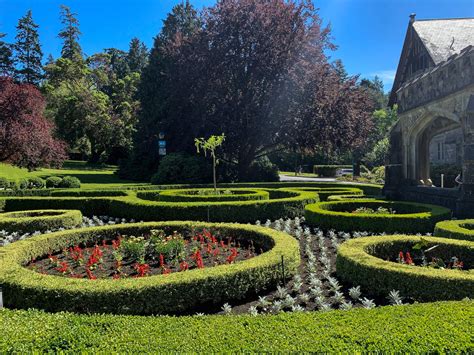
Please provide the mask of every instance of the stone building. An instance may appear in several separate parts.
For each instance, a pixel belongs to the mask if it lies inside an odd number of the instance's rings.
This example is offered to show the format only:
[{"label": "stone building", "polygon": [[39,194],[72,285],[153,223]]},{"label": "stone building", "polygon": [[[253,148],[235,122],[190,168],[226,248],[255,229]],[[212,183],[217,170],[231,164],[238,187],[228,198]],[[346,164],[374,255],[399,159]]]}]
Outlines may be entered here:
[{"label": "stone building", "polygon": [[[474,18],[452,19],[417,20],[411,15],[389,102],[390,105],[399,104],[399,120],[391,132],[391,146],[386,173],[385,193],[391,197],[442,204],[451,208],[460,216],[474,214]],[[458,164],[462,168],[463,182],[462,188],[452,190],[427,187],[430,180],[430,167],[432,163],[449,163]]]}]

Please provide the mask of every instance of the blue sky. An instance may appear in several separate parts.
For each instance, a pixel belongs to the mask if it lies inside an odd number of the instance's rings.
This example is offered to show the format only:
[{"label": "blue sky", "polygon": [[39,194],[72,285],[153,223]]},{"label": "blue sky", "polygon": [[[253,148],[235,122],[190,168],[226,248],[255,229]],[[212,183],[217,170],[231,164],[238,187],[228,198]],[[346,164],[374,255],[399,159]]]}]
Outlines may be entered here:
[{"label": "blue sky", "polygon": [[[318,0],[314,0],[324,22],[331,24],[335,44],[339,49],[331,54],[333,59],[342,59],[349,74],[360,74],[364,77],[372,77],[377,74],[384,81],[386,90],[390,90],[400,53],[410,13],[415,12],[418,19],[431,18],[474,17],[474,0]],[[0,0],[0,32],[7,32],[7,41],[14,41],[15,27],[19,18],[30,8],[33,12],[34,19],[40,26],[40,38],[45,57],[50,53],[56,58],[59,54],[62,45],[57,36],[60,28],[59,15],[59,4],[67,4],[78,14],[82,30],[81,44],[85,53],[89,55],[111,47],[126,49],[131,38],[138,37],[150,47],[154,37],[158,32],[166,15],[179,0]],[[190,0],[198,9],[213,4],[216,0]]]}]

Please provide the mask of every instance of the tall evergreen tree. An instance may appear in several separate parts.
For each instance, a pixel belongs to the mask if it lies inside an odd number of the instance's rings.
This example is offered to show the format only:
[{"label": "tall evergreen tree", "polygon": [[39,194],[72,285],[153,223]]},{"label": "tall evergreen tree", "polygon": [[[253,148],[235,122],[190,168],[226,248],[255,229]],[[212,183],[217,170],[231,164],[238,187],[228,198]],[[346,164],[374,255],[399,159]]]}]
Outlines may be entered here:
[{"label": "tall evergreen tree", "polygon": [[60,15],[62,23],[64,27],[60,32],[58,36],[63,40],[63,46],[61,52],[61,57],[75,61],[82,61],[82,51],[81,47],[79,43],[79,37],[81,33],[79,29],[79,23],[76,13],[72,13],[70,8],[64,5],[61,5]]},{"label": "tall evergreen tree", "polygon": [[0,76],[12,76],[14,72],[14,63],[12,50],[11,45],[2,40],[6,35],[7,34],[1,33],[0,34]]},{"label": "tall evergreen tree", "polygon": [[148,60],[148,51],[144,43],[137,38],[133,38],[130,43],[129,52],[128,50],[127,59],[128,65],[131,72],[141,72],[146,65]]},{"label": "tall evergreen tree", "polygon": [[[134,141],[134,150],[130,159],[124,161],[120,171],[121,175],[136,179],[148,179],[155,172],[159,162],[158,150],[156,146],[159,131],[164,130],[161,122],[169,108],[173,106],[173,98],[188,95],[182,91],[171,94],[173,75],[179,69],[171,50],[176,44],[187,39],[200,30],[202,23],[202,17],[190,3],[186,1],[175,6],[164,21],[161,31],[154,39],[154,44],[149,56],[149,60],[142,72],[137,94],[141,104],[140,116]],[[184,71],[181,71],[182,75],[186,75]],[[166,100],[167,105],[163,105]],[[187,109],[190,105],[185,105]]]},{"label": "tall evergreen tree", "polygon": [[16,42],[14,46],[15,52],[15,58],[19,66],[16,71],[16,74],[21,81],[28,83],[37,85],[42,78],[42,72],[43,70],[41,61],[43,56],[39,40],[38,25],[34,23],[32,16],[32,11],[29,9],[25,16],[20,19],[16,28],[17,28]]}]

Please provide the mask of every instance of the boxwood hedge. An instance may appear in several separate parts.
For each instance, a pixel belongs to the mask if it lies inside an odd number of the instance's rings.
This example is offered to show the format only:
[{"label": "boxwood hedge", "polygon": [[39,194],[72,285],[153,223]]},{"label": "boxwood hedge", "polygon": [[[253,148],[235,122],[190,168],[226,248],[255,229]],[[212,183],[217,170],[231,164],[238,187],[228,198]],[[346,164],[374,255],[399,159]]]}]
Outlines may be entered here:
[{"label": "boxwood hedge", "polygon": [[78,209],[87,215],[108,215],[116,217],[131,218],[138,220],[187,220],[225,222],[253,222],[257,220],[275,219],[302,215],[306,204],[318,201],[316,194],[312,192],[292,191],[281,189],[265,189],[269,194],[270,200],[240,201],[198,202],[168,202],[156,201],[162,191],[126,191],[126,196],[107,197],[8,197],[4,199],[4,210],[9,211],[48,208],[67,209]]},{"label": "boxwood hedge", "polygon": [[208,202],[233,201],[256,200],[268,200],[270,195],[268,191],[261,189],[255,189],[251,190],[247,189],[218,189],[219,194],[213,194],[214,190],[212,189],[179,189],[177,190],[167,190],[161,191],[157,197],[159,201],[172,202],[199,202],[197,201]]},{"label": "boxwood hedge", "polygon": [[298,188],[290,188],[289,190],[297,191],[301,191],[314,192],[318,194],[320,201],[327,201],[330,196],[342,195],[351,196],[363,196],[363,190],[358,188],[350,187],[325,188],[313,187],[302,187]]},{"label": "boxwood hedge", "polygon": [[0,353],[44,353],[48,352],[73,353],[153,353],[162,352],[223,353],[262,352],[363,353],[417,353],[421,354],[436,353],[472,353],[474,349],[474,301],[459,302],[444,302],[382,307],[369,310],[359,309],[348,311],[287,313],[254,317],[249,315],[235,316],[194,316],[178,317],[160,316],[156,317],[101,315],[80,315],[69,313],[47,313],[36,310],[22,311],[4,310],[0,312]]},{"label": "boxwood hedge", "polygon": [[52,230],[60,228],[72,228],[81,225],[82,221],[82,213],[78,210],[31,210],[27,211],[21,211],[5,213],[0,213],[0,230],[5,230],[11,232],[31,233],[37,231],[43,232],[48,230]]},{"label": "boxwood hedge", "polygon": [[[39,308],[51,311],[102,312],[121,314],[153,314],[195,312],[198,307],[209,305],[221,305],[225,302],[241,299],[276,285],[284,277],[288,277],[295,272],[300,262],[299,245],[295,239],[284,233],[257,226],[233,224],[216,224],[189,222],[155,222],[90,228],[46,234],[17,242],[2,248],[0,255],[0,285],[3,289],[4,301],[7,307],[22,308]],[[151,229],[186,230],[203,229],[218,230],[221,235],[230,235],[234,240],[251,239],[257,248],[261,248],[265,251],[256,257],[233,264],[161,275],[138,278],[88,280],[46,275],[22,267],[34,258],[80,243],[92,243],[107,239],[115,238],[117,234],[134,235],[147,232]]]},{"label": "boxwood hedge", "polygon": [[[409,202],[390,201],[378,200],[347,200],[341,201],[322,202],[305,206],[305,216],[306,222],[324,229],[335,229],[343,231],[361,231],[394,233],[398,232],[403,233],[421,233],[432,232],[436,223],[439,221],[451,218],[451,212],[449,209],[439,206]],[[375,209],[382,207],[396,211],[394,214],[386,213],[353,213],[353,211],[361,207],[365,207]]]},{"label": "boxwood hedge", "polygon": [[[413,245],[421,241],[421,237],[415,236],[378,236],[353,239],[342,244],[338,250],[336,265],[337,274],[342,280],[362,287],[371,293],[385,295],[393,289],[399,290],[402,295],[413,297],[417,301],[455,300],[474,296],[474,273],[470,270],[464,271],[415,266],[403,264],[385,260],[395,258],[400,251],[404,252],[412,250]],[[474,264],[474,242],[431,237],[422,237],[428,243],[428,247],[437,245],[436,255],[444,260],[449,260],[454,255],[470,267]]]},{"label": "boxwood hedge", "polygon": [[450,220],[439,222],[435,225],[434,235],[438,237],[442,237],[454,239],[460,239],[474,241],[474,220],[470,219],[466,220]]}]

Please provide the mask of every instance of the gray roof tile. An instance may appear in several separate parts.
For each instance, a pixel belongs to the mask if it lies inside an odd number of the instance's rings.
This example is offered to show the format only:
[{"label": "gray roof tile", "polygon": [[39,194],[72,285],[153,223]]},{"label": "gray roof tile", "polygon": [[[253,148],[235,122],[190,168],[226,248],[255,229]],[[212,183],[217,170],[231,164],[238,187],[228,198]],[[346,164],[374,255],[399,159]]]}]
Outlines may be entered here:
[{"label": "gray roof tile", "polygon": [[446,19],[424,20],[418,20],[413,23],[414,28],[426,47],[436,65],[446,60],[454,54],[458,53],[467,46],[474,45],[474,18],[467,18],[463,19]]}]

